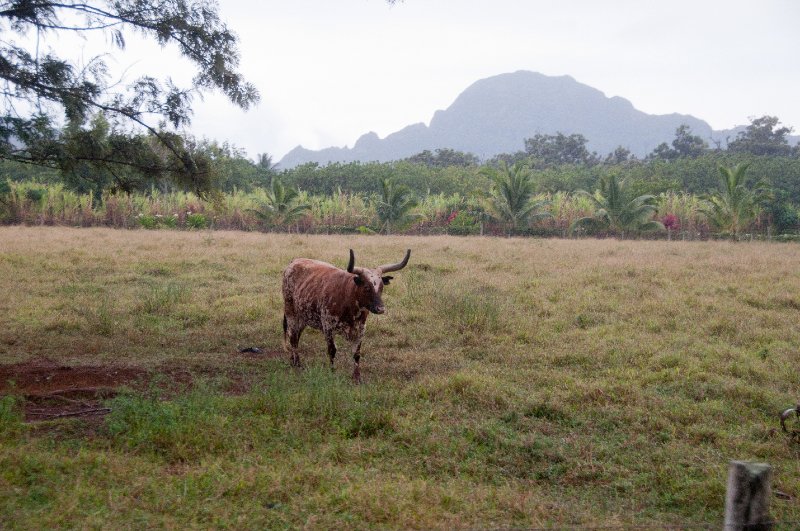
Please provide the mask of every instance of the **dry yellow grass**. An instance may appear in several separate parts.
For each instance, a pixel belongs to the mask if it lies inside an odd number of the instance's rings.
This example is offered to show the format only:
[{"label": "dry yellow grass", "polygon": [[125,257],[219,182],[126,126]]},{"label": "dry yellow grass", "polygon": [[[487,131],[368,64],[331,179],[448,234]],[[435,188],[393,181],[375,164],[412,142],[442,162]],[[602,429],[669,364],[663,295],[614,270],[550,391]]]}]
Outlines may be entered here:
[{"label": "dry yellow grass", "polygon": [[[23,515],[42,525],[96,525],[98,520],[81,507],[62,508],[69,496],[85,496],[109,526],[131,522],[163,526],[464,527],[716,522],[720,515],[728,459],[764,460],[776,466],[775,488],[800,496],[799,448],[777,432],[777,412],[799,400],[796,367],[800,336],[800,246],[758,243],[340,236],[10,227],[0,230],[0,355],[4,364],[44,357],[67,365],[110,364],[152,368],[181,364],[206,374],[243,373],[253,390],[243,398],[218,396],[211,405],[185,402],[214,420],[203,424],[205,443],[173,434],[174,439],[132,438],[122,402],[94,440],[60,433],[81,421],[59,421],[56,439],[31,433],[10,438],[2,445],[0,488],[17,489],[17,500],[0,495],[0,513]],[[351,360],[342,348],[335,377],[327,375],[324,343],[319,333],[307,330],[300,344],[309,368],[303,375],[290,370],[288,362],[237,357],[237,347],[257,345],[267,350],[281,350],[281,271],[294,256],[312,257],[345,266],[349,247],[355,249],[357,264],[371,266],[400,259],[406,247],[413,250],[410,264],[385,291],[386,316],[370,316],[362,354],[363,388],[348,384]],[[42,503],[30,502],[31,477],[73,485],[41,494]],[[780,520],[800,520],[797,499],[772,502]],[[34,474],[18,463],[24,455],[41,463]],[[350,409],[356,411],[366,431],[352,430]],[[131,490],[139,492],[139,502],[118,497]],[[109,469],[101,473],[85,464],[98,461]]]}]

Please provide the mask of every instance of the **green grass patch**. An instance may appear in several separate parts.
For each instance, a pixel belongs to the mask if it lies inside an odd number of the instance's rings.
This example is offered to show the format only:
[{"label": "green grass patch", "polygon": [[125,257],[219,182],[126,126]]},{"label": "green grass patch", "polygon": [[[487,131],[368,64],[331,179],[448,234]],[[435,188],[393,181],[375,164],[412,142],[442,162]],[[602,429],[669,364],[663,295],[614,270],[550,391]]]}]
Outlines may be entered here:
[{"label": "green grass patch", "polygon": [[[149,386],[135,381],[101,404],[110,414],[24,423],[24,408],[54,407],[60,400],[25,405],[18,397],[0,396],[0,528],[462,528],[634,526],[720,526],[728,460],[767,461],[775,467],[774,488],[796,498],[772,500],[772,514],[780,521],[800,521],[800,446],[781,433],[777,413],[797,403],[796,354],[800,348],[796,303],[800,298],[800,247],[752,243],[553,240],[429,237],[319,236],[215,232],[77,230],[14,227],[0,233],[0,354],[5,362],[136,369],[151,375]],[[300,340],[304,370],[292,369],[282,348],[281,272],[292,257],[306,256],[345,265],[348,248],[354,248],[361,266],[387,263],[411,247],[412,261],[383,292],[387,314],[369,317],[361,354],[363,385],[352,384],[352,354],[341,336],[334,371],[329,368],[322,334],[309,328]],[[18,394],[47,392],[49,372],[14,376]],[[108,386],[108,382],[82,381],[74,387]],[[260,346],[262,354],[238,352],[246,346]],[[81,395],[66,394],[67,400],[92,400]]]}]

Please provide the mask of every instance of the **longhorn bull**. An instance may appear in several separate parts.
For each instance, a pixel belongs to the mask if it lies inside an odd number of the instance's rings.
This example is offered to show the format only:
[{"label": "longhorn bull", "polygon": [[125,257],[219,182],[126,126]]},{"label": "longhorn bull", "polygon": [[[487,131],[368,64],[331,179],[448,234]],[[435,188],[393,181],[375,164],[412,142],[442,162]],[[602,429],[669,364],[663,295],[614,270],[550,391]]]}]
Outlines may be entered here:
[{"label": "longhorn bull", "polygon": [[408,262],[412,251],[408,250],[400,263],[383,265],[373,269],[355,267],[354,253],[351,248],[347,271],[324,262],[303,258],[294,259],[284,270],[282,288],[284,303],[283,329],[284,333],[284,347],[289,353],[292,366],[300,366],[298,346],[302,331],[308,326],[322,331],[327,343],[327,351],[332,369],[337,350],[334,339],[336,334],[342,335],[350,342],[354,360],[353,380],[360,383],[360,350],[368,313],[384,314],[385,307],[381,297],[384,286],[389,284],[392,277],[384,274],[404,269]]}]

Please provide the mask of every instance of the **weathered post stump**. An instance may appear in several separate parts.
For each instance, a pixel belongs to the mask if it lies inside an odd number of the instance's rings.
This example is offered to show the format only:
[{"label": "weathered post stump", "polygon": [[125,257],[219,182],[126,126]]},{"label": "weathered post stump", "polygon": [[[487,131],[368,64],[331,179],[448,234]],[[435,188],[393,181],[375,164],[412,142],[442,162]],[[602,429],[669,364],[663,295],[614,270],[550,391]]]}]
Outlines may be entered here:
[{"label": "weathered post stump", "polygon": [[739,461],[731,461],[729,468],[726,497],[724,527],[725,531],[754,530],[768,530],[772,528],[769,515],[769,501],[771,490],[771,466],[763,463],[751,463]]}]

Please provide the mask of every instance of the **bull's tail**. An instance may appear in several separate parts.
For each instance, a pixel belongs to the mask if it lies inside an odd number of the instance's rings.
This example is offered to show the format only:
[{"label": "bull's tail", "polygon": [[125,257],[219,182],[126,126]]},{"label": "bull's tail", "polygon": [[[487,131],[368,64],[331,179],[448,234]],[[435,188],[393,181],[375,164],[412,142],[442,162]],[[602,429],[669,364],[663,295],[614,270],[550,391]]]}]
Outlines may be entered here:
[{"label": "bull's tail", "polygon": [[284,313],[283,320],[283,340],[284,350],[288,352],[290,350],[288,328],[288,324],[287,319],[285,314]]}]

